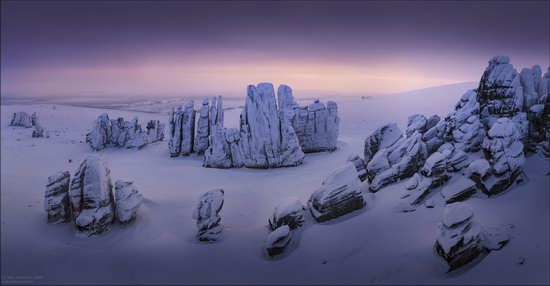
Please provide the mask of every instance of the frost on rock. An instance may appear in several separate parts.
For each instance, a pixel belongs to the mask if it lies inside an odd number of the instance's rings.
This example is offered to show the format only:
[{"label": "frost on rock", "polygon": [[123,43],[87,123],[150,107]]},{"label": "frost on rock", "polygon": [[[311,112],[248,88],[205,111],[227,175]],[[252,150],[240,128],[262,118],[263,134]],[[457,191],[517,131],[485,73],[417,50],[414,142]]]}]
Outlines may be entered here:
[{"label": "frost on rock", "polygon": [[270,257],[283,253],[286,248],[291,244],[292,240],[292,236],[288,225],[282,225],[269,234],[266,240],[266,248],[267,252]]},{"label": "frost on rock", "polygon": [[91,131],[86,136],[86,140],[94,151],[98,151],[110,146],[132,148],[136,148],[140,149],[150,143],[162,140],[164,136],[164,125],[157,121],[149,121],[144,131],[135,116],[131,121],[126,121],[121,117],[110,120],[107,113],[103,113],[95,121]]},{"label": "frost on rock", "polygon": [[198,204],[193,213],[193,218],[197,220],[198,232],[198,240],[205,242],[213,242],[220,239],[223,228],[219,214],[223,205],[224,199],[224,191],[221,189],[215,189],[207,192],[200,196]]},{"label": "frost on rock", "polygon": [[414,206],[420,204],[435,188],[439,187],[449,180],[447,172],[446,156],[439,152],[435,152],[428,157],[425,162],[419,173],[416,173],[407,183],[406,188],[410,191],[402,198],[407,200],[400,204],[401,211],[410,211],[414,210]]},{"label": "frost on rock", "polygon": [[522,167],[524,160],[523,145],[519,139],[519,135],[514,123],[507,118],[499,118],[488,132],[487,137],[484,139],[482,148],[483,148],[485,156],[491,167],[491,176],[481,180],[478,176],[472,176],[481,190],[489,196],[497,194],[505,190],[513,184],[517,179],[521,179]]},{"label": "frost on rock", "polygon": [[360,181],[365,181],[367,178],[367,166],[364,160],[359,155],[355,154],[348,157],[347,162],[351,162],[355,165]]},{"label": "frost on rock", "polygon": [[408,117],[408,122],[406,132],[406,136],[408,137],[410,136],[416,131],[423,133],[437,125],[437,124],[440,120],[440,117],[436,115],[431,116],[430,118],[427,118],[423,115],[419,114],[415,114]]},{"label": "frost on rock", "polygon": [[313,216],[317,222],[324,222],[341,216],[364,207],[366,203],[361,192],[361,183],[358,178],[357,172],[354,163],[348,162],[347,164],[338,168],[324,180],[320,188],[312,194],[308,202],[308,206]]},{"label": "frost on rock", "polygon": [[290,229],[295,229],[302,226],[304,223],[303,212],[305,208],[300,201],[298,200],[280,205],[275,208],[272,216],[269,220],[269,225],[272,230],[274,230],[286,224]]},{"label": "frost on rock", "polygon": [[170,157],[176,157],[181,155],[188,156],[193,152],[194,143],[195,113],[193,100],[189,100],[182,110],[182,107],[173,108],[169,116],[170,135],[169,144]]},{"label": "frost on rock", "polygon": [[202,155],[206,151],[209,146],[209,137],[214,131],[214,130],[219,123],[223,128],[223,119],[224,115],[223,106],[223,101],[221,96],[213,97],[211,101],[212,103],[209,108],[209,101],[205,98],[203,101],[197,124],[197,128],[195,138],[193,151],[197,153]]},{"label": "frost on rock", "polygon": [[383,149],[388,148],[397,142],[403,135],[401,130],[397,127],[397,123],[390,123],[392,124],[387,124],[380,127],[370,135],[366,138],[365,142],[364,153],[364,159],[367,164],[372,160],[374,156],[378,151]]},{"label": "frost on rock", "polygon": [[63,172],[58,172],[48,178],[48,183],[46,187],[44,204],[44,208],[47,213],[47,219],[48,223],[63,223],[71,220],[71,211],[69,198],[68,194],[70,181],[70,175],[68,171]]},{"label": "frost on rock", "polygon": [[449,272],[457,269],[467,264],[481,255],[503,247],[509,239],[509,236],[496,229],[490,232],[485,231],[481,226],[472,220],[473,213],[468,204],[458,202],[450,204],[445,208],[443,222],[439,223],[437,229],[435,247],[437,254],[445,260],[449,267]]},{"label": "frost on rock", "polygon": [[476,192],[476,186],[475,182],[470,179],[463,176],[459,178],[459,179],[449,183],[443,187],[441,193],[446,203],[448,204],[465,200]]},{"label": "frost on rock", "polygon": [[[376,167],[380,167],[380,164],[385,164],[385,159],[388,162],[389,168],[382,171],[380,168],[374,168],[372,162],[367,165],[367,169],[369,173],[369,177],[373,178],[369,187],[371,191],[377,191],[384,186],[397,181],[411,176],[419,170],[423,165],[427,157],[427,152],[426,145],[422,140],[422,134],[417,131],[407,138],[402,138],[386,149],[379,150],[380,155],[375,154],[376,160]],[[370,174],[374,172],[374,176]]]},{"label": "frost on rock", "polygon": [[75,223],[77,231],[81,234],[89,236],[98,235],[108,230],[114,219],[115,213],[110,172],[106,161],[103,156],[97,155],[92,155],[87,157],[77,170],[71,182],[69,193],[73,219]]},{"label": "frost on rock", "polygon": [[36,113],[33,113],[32,117],[28,115],[28,113],[22,111],[20,112],[13,113],[9,126],[18,126],[28,128],[32,128],[30,127],[34,126],[33,118],[36,117]]},{"label": "frost on rock", "polygon": [[257,86],[249,85],[245,107],[241,114],[239,130],[223,128],[220,124],[216,125],[210,137],[210,145],[206,151],[203,163],[204,167],[229,168],[233,167],[266,168],[296,166],[302,163],[304,156],[291,123],[289,117],[281,115],[277,109],[274,92],[273,85],[269,83],[261,83]]},{"label": "frost on rock", "polygon": [[134,186],[132,181],[128,180],[122,180],[118,179],[115,184],[115,194],[116,212],[116,216],[119,222],[123,225],[130,223],[136,219],[137,213],[142,201],[142,196]]}]

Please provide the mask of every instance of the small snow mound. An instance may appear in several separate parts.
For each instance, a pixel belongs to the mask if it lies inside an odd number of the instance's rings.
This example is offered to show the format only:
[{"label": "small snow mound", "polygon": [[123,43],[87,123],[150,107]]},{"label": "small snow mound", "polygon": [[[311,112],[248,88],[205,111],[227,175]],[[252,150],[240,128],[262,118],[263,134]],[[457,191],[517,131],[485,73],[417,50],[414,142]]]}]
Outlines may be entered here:
[{"label": "small snow mound", "polygon": [[449,205],[445,209],[443,222],[445,226],[450,227],[457,224],[467,220],[473,216],[473,212],[470,206],[466,203],[457,202]]}]

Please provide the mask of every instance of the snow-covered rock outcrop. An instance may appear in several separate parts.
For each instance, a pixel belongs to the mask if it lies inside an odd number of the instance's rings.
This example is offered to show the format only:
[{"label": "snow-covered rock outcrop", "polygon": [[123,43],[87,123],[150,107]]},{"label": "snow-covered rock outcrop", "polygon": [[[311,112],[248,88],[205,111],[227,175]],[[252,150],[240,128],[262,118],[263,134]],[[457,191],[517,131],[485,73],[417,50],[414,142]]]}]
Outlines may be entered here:
[{"label": "snow-covered rock outcrop", "polygon": [[71,221],[71,210],[68,193],[70,181],[70,173],[66,171],[64,172],[58,172],[48,178],[48,183],[46,187],[44,204],[44,208],[47,213],[47,219],[48,223],[61,223]]},{"label": "snow-covered rock outcrop", "polygon": [[443,222],[439,223],[437,229],[435,247],[438,255],[446,261],[449,267],[449,271],[455,270],[465,265],[481,255],[501,248],[508,242],[509,236],[498,229],[492,231],[488,231],[472,220],[473,212],[470,206],[464,203],[457,202],[449,205],[445,208]]},{"label": "snow-covered rock outcrop", "polygon": [[349,162],[338,168],[325,179],[319,189],[312,194],[308,202],[308,206],[311,213],[317,222],[324,222],[341,216],[364,207],[366,203],[361,190],[361,183],[358,177],[354,163]]},{"label": "snow-covered rock outcrop", "polygon": [[73,219],[75,223],[76,228],[79,233],[87,236],[98,235],[108,230],[114,219],[115,215],[115,207],[113,199],[112,186],[109,168],[103,156],[96,155],[92,155],[87,157],[77,170],[71,182],[69,193]]},{"label": "snow-covered rock outcrop", "polygon": [[[396,124],[387,124],[379,128],[365,139],[364,155],[371,190],[375,191],[384,186],[417,173],[409,183],[409,190],[422,190],[417,194],[427,194],[439,185],[430,187],[431,183],[420,169],[424,164],[424,160],[429,156],[438,152],[444,157],[445,167],[451,186],[442,189],[446,192],[441,193],[446,203],[462,200],[475,193],[478,188],[489,195],[501,192],[508,188],[521,178],[521,167],[524,161],[523,150],[540,150],[544,154],[550,155],[550,131],[550,104],[548,92],[550,84],[550,71],[541,77],[540,67],[536,66],[518,73],[509,62],[508,57],[496,57],[492,59],[481,79],[478,89],[467,91],[457,103],[454,110],[441,121],[436,115],[429,118],[416,114],[409,116],[405,139]],[[414,204],[419,204],[426,195],[419,195],[420,200],[413,200]],[[406,194],[407,201],[412,197]]]},{"label": "snow-covered rock outcrop", "polygon": [[364,160],[359,155],[355,154],[348,157],[347,162],[352,162],[355,166],[358,174],[358,178],[363,182],[363,181],[367,180],[368,175],[367,170],[367,166]]},{"label": "snow-covered rock outcrop", "polygon": [[133,181],[127,180],[122,180],[120,179],[115,182],[115,193],[116,215],[119,223],[123,225],[130,223],[136,219],[137,213],[142,201],[142,196],[134,186]]},{"label": "snow-covered rock outcrop", "polygon": [[193,151],[201,155],[203,154],[209,146],[209,137],[213,132],[213,130],[218,123],[223,127],[223,117],[224,113],[223,108],[223,101],[221,96],[213,97],[211,101],[212,103],[210,106],[207,97],[203,100],[197,124],[197,128],[195,138]]},{"label": "snow-covered rock outcrop", "polygon": [[21,127],[30,128],[35,125],[35,121],[37,117],[36,113],[33,113],[30,117],[27,112],[22,111],[20,112],[13,113],[9,126],[19,126]]},{"label": "snow-covered rock outcrop", "polygon": [[267,252],[270,257],[283,253],[286,248],[291,244],[292,240],[292,234],[288,225],[282,225],[269,234],[266,240],[266,248]]},{"label": "snow-covered rock outcrop", "polygon": [[136,148],[140,149],[150,143],[162,140],[164,137],[164,125],[158,121],[149,121],[146,126],[145,130],[143,130],[136,117],[131,121],[126,121],[121,117],[110,120],[107,113],[102,113],[95,121],[91,131],[86,136],[86,140],[94,151],[98,151],[110,146],[132,148]]},{"label": "snow-covered rock outcrop", "polygon": [[205,242],[213,242],[218,240],[221,238],[221,234],[223,230],[223,226],[221,223],[221,218],[219,214],[223,206],[224,198],[224,191],[221,189],[215,189],[207,192],[200,196],[198,204],[193,213],[193,218],[197,220],[198,232],[198,240]]},{"label": "snow-covered rock outcrop", "polygon": [[523,150],[523,145],[519,139],[520,135],[516,128],[515,124],[507,118],[499,118],[489,131],[482,145],[486,158],[491,167],[491,175],[480,181],[480,176],[473,176],[477,183],[479,188],[488,195],[492,195],[500,193],[512,185],[517,179],[521,179],[521,175],[522,171],[521,167],[525,160]]},{"label": "snow-covered rock outcrop", "polygon": [[193,100],[189,100],[183,108],[181,107],[174,108],[170,114],[169,119],[170,134],[169,143],[169,148],[170,156],[174,157],[182,155],[187,156],[193,152],[194,143],[195,113]]},{"label": "snow-covered rock outcrop", "polygon": [[306,153],[311,152],[332,151],[337,149],[338,132],[340,119],[338,116],[337,104],[332,101],[328,101],[326,106],[316,98],[313,103],[308,106],[300,106],[296,103],[292,93],[292,89],[286,85],[279,85],[277,92],[279,110],[283,119],[291,122],[302,149]]},{"label": "snow-covered rock outcrop", "polygon": [[272,216],[269,220],[269,225],[272,230],[274,230],[284,225],[288,225],[289,229],[295,229],[302,226],[304,222],[303,212],[305,208],[300,201],[296,200],[291,202],[285,203],[280,205],[275,208]]},{"label": "snow-covered rock outcrop", "polygon": [[279,115],[275,99],[273,85],[269,83],[261,83],[257,86],[249,85],[245,107],[241,115],[239,130],[223,128],[220,123],[216,124],[210,137],[210,146],[205,152],[203,166],[207,167],[226,168],[235,167],[268,168],[294,166],[301,165],[304,155],[290,121]]}]

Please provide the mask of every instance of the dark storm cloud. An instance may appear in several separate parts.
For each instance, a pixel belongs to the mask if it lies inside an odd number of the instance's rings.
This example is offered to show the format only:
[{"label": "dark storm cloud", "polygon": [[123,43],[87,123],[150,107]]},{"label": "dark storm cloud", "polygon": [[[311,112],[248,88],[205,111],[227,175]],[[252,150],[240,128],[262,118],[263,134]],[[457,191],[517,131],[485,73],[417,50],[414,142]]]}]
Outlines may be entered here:
[{"label": "dark storm cloud", "polygon": [[[550,1],[441,1],[368,1],[278,2],[196,1],[2,1],[1,33],[2,71],[14,76],[22,76],[26,72],[43,68],[82,68],[102,66],[127,66],[142,62],[144,58],[191,61],[196,63],[214,64],[219,61],[298,61],[312,63],[359,65],[384,62],[401,61],[409,65],[433,65],[435,71],[449,69],[443,78],[460,80],[469,79],[468,74],[474,72],[473,79],[479,75],[478,67],[485,65],[490,56],[497,54],[510,54],[514,63],[519,66],[541,63],[544,69],[548,66]],[[419,74],[429,74],[430,69],[423,67]]]}]

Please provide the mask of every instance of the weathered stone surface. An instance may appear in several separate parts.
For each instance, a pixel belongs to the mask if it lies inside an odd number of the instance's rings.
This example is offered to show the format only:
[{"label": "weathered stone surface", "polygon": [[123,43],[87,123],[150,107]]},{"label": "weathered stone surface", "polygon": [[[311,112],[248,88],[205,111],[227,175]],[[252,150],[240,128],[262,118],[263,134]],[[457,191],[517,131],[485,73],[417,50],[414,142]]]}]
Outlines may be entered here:
[{"label": "weathered stone surface", "polygon": [[360,188],[361,184],[358,178],[357,172],[354,163],[348,162],[347,164],[338,168],[323,181],[321,188],[315,191],[311,196],[308,202],[309,209],[317,222],[324,222],[341,216],[364,207],[366,203],[364,199]]},{"label": "weathered stone surface", "polygon": [[302,226],[304,223],[303,212],[305,208],[300,201],[296,200],[291,202],[285,203],[280,205],[275,208],[272,216],[269,220],[269,225],[272,230],[274,230],[284,225],[288,225],[289,229],[295,229]]},{"label": "weathered stone surface", "polygon": [[402,131],[398,128],[396,123],[390,123],[380,127],[365,139],[364,156],[365,162],[368,164],[372,159],[377,152],[385,148],[388,148],[397,142],[403,136]]},{"label": "weathered stone surface", "polygon": [[[31,128],[33,126],[33,122],[31,116],[30,116],[25,112],[22,111],[20,112],[13,113],[9,126],[19,126],[27,128]],[[34,113],[33,116],[37,116]]]},{"label": "weathered stone surface", "polygon": [[202,155],[206,149],[207,149],[209,145],[208,136],[209,138],[211,127],[210,129],[209,110],[209,101],[205,98],[203,101],[199,115],[197,126],[196,134],[194,144],[194,151]]},{"label": "weathered stone surface", "polygon": [[110,146],[132,148],[136,148],[140,149],[146,145],[163,139],[164,135],[164,125],[157,121],[149,121],[145,130],[142,129],[141,124],[138,123],[138,118],[134,117],[131,121],[126,121],[121,117],[110,120],[107,113],[103,113],[95,121],[91,131],[86,136],[86,140],[94,151],[98,151]]},{"label": "weathered stone surface", "polygon": [[481,187],[482,191],[489,195],[497,194],[510,187],[521,174],[521,167],[525,161],[523,151],[523,145],[519,139],[519,135],[514,123],[507,118],[500,118],[488,132],[487,137],[484,139],[482,147],[484,151],[486,159],[490,163],[492,176],[482,181],[477,182]]},{"label": "weathered stone surface", "polygon": [[441,193],[446,203],[448,204],[465,200],[476,192],[476,186],[475,182],[468,178],[463,176],[462,175],[459,179],[445,185],[442,190]]},{"label": "weathered stone surface", "polygon": [[198,232],[198,240],[205,242],[213,242],[218,240],[221,238],[221,234],[223,230],[223,226],[221,223],[221,218],[219,214],[223,206],[224,198],[224,191],[221,189],[215,189],[207,192],[200,196],[198,204],[193,213],[193,218],[197,220]]},{"label": "weathered stone surface", "polygon": [[44,204],[44,208],[47,213],[47,219],[48,223],[63,223],[71,220],[71,211],[69,198],[68,194],[70,181],[70,175],[68,171],[63,172],[58,172],[48,178],[48,183],[46,187]]},{"label": "weathered stone surface", "polygon": [[[427,157],[427,151],[425,143],[422,140],[422,133],[416,132],[407,138],[402,138],[389,147],[387,150],[387,158],[390,168],[376,174],[372,180],[369,188],[372,191],[377,191],[384,186],[397,181],[411,176],[422,167]],[[372,171],[372,165],[370,163],[366,166],[369,173]],[[381,150],[382,153],[386,151]]]},{"label": "weathered stone surface", "polygon": [[119,222],[123,225],[130,223],[136,219],[137,213],[142,201],[142,196],[134,186],[133,181],[127,180],[122,180],[120,179],[115,182],[115,194],[116,212],[116,216]]},{"label": "weathered stone surface", "polygon": [[449,267],[449,272],[457,269],[467,264],[483,254],[488,253],[492,250],[497,250],[503,247],[509,239],[509,235],[503,234],[500,229],[495,229],[489,232],[485,231],[481,226],[472,220],[473,214],[472,210],[467,204],[461,203],[451,203],[445,209],[443,222],[439,223],[436,236],[435,248],[439,256],[443,258],[447,263]]},{"label": "weathered stone surface", "polygon": [[364,160],[359,155],[355,154],[348,157],[347,162],[351,162],[355,165],[360,181],[364,181],[367,180],[367,174],[368,176],[367,170],[367,166]]},{"label": "weathered stone surface", "polygon": [[115,213],[110,172],[106,161],[103,156],[97,155],[92,155],[87,157],[77,170],[71,182],[69,193],[73,219],[78,233],[89,236],[98,235],[108,230],[114,219]]},{"label": "weathered stone surface", "polygon": [[170,134],[169,147],[170,157],[176,157],[181,155],[188,156],[193,152],[195,131],[195,113],[193,100],[189,100],[185,105],[183,109],[182,107],[173,108],[169,116]]},{"label": "weathered stone surface", "polygon": [[240,130],[224,129],[220,126],[215,128],[210,138],[210,146],[206,151],[203,166],[208,167],[225,168],[246,166],[252,168],[268,168],[294,166],[302,164],[304,156],[293,128],[287,116],[280,116],[276,105],[273,87],[270,83],[262,83],[257,86],[249,85],[245,107],[241,115]]},{"label": "weathered stone surface", "polygon": [[266,240],[266,248],[267,252],[270,257],[283,253],[286,248],[291,244],[292,240],[292,236],[288,225],[282,225],[269,234]]}]

